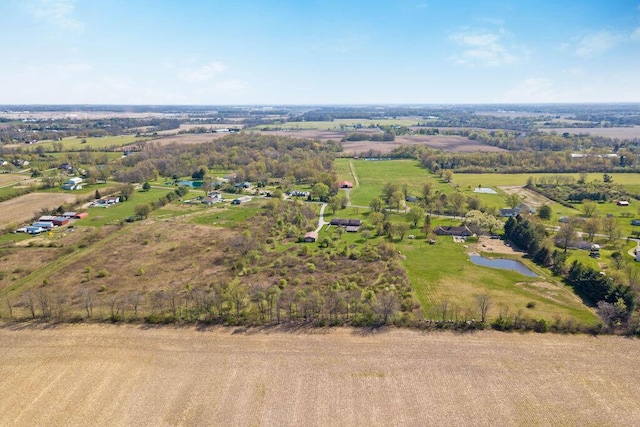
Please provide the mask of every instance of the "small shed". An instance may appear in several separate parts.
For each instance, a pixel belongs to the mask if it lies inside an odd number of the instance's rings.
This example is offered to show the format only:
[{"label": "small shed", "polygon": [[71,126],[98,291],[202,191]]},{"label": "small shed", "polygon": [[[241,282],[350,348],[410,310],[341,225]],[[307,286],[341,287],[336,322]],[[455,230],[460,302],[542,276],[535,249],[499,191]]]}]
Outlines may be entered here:
[{"label": "small shed", "polygon": [[86,212],[75,213],[74,219],[83,219],[88,217],[90,215]]},{"label": "small shed", "polygon": [[353,183],[349,181],[341,181],[339,184],[340,188],[353,188]]},{"label": "small shed", "polygon": [[317,241],[318,237],[318,233],[314,231],[313,231],[306,233],[303,238],[303,241],[308,243],[312,243]]},{"label": "small shed", "polygon": [[624,200],[619,200],[617,203],[618,206],[629,206],[629,202]]},{"label": "small shed", "polygon": [[68,212],[64,212],[61,216],[69,218],[74,218],[76,216],[76,212],[71,212],[72,211]]}]

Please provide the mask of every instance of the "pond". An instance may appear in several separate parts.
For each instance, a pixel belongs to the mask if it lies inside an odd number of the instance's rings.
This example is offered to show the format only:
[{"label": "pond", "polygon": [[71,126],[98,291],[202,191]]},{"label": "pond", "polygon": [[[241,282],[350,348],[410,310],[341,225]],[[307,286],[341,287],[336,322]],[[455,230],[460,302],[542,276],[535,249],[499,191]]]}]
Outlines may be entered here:
[{"label": "pond", "polygon": [[537,277],[537,275],[522,263],[518,261],[507,259],[500,258],[492,259],[485,258],[479,255],[470,255],[470,261],[477,265],[494,268],[505,269],[516,271],[526,276],[531,277]]},{"label": "pond", "polygon": [[178,184],[180,186],[185,186],[193,188],[199,188],[203,186],[203,181],[179,181]]}]

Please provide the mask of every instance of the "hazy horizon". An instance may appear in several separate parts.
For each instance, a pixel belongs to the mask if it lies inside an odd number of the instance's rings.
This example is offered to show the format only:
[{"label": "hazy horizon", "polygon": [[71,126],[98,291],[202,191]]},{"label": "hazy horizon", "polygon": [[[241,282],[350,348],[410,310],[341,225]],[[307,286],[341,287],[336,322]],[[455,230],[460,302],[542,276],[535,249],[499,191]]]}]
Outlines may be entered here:
[{"label": "hazy horizon", "polygon": [[613,2],[560,0],[555,2],[480,1],[445,4],[429,1],[366,2],[362,1],[261,2],[256,0],[237,2],[158,1],[92,0],[12,0],[0,3],[0,34],[7,42],[2,48],[8,66],[0,70],[0,105],[163,105],[236,106],[393,105],[623,104],[640,102],[640,88],[636,74],[640,64],[640,2],[625,0]]}]

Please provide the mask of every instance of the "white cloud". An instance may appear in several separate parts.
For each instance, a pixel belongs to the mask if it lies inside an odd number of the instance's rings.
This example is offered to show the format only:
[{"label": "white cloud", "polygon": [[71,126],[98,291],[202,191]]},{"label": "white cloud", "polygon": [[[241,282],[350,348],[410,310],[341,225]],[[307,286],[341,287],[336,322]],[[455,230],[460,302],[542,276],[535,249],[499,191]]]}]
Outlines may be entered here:
[{"label": "white cloud", "polygon": [[632,33],[630,37],[632,41],[640,41],[640,27],[637,27]]},{"label": "white cloud", "polygon": [[576,56],[584,58],[590,58],[606,52],[611,49],[625,38],[606,30],[603,30],[598,32],[585,35],[578,40],[576,46],[574,53]]},{"label": "white cloud", "polygon": [[549,78],[535,77],[531,77],[523,80],[514,87],[506,92],[501,100],[502,102],[517,103],[537,103],[558,102],[562,102],[561,96],[555,91],[553,82]]},{"label": "white cloud", "polygon": [[44,22],[52,26],[66,30],[84,30],[84,24],[74,16],[77,0],[23,0],[23,3],[27,10],[37,21]]},{"label": "white cloud", "polygon": [[449,38],[464,49],[460,52],[452,57],[453,61],[458,64],[468,66],[493,67],[518,63],[522,56],[526,56],[526,52],[522,51],[517,55],[515,46],[506,46],[503,40],[504,32],[480,31],[482,32],[461,32],[451,35]]},{"label": "white cloud", "polygon": [[186,69],[180,70],[178,74],[181,79],[185,81],[195,83],[200,82],[207,82],[212,80],[217,77],[222,73],[227,70],[227,66],[221,62],[214,61],[208,64],[192,69]]}]

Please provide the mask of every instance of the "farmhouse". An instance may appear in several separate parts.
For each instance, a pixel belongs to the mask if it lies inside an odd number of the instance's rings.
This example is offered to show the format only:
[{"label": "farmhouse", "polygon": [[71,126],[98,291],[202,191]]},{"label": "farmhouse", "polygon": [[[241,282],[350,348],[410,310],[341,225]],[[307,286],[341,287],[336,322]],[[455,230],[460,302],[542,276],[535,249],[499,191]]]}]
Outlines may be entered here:
[{"label": "farmhouse", "polygon": [[107,207],[120,203],[120,197],[118,196],[110,196],[108,197],[104,197],[94,202],[93,205],[97,207]]},{"label": "farmhouse", "polygon": [[67,190],[77,190],[82,189],[82,185],[81,184],[83,180],[79,177],[73,177],[66,181],[61,187],[62,189]]},{"label": "farmhouse", "polygon": [[465,237],[473,236],[474,234],[468,227],[464,226],[454,227],[456,226],[439,226],[434,229],[434,233],[437,235],[445,235]]},{"label": "farmhouse", "polygon": [[303,240],[304,242],[311,243],[316,242],[318,238],[318,233],[314,231],[312,231],[305,234]]},{"label": "farmhouse", "polygon": [[499,211],[499,215],[502,217],[515,217],[518,215],[527,213],[528,214],[533,214],[537,211],[533,208],[532,208],[525,204],[521,203],[515,208],[501,208]]},{"label": "farmhouse", "polygon": [[349,181],[342,181],[339,183],[339,187],[342,188],[353,188],[353,183]]}]

